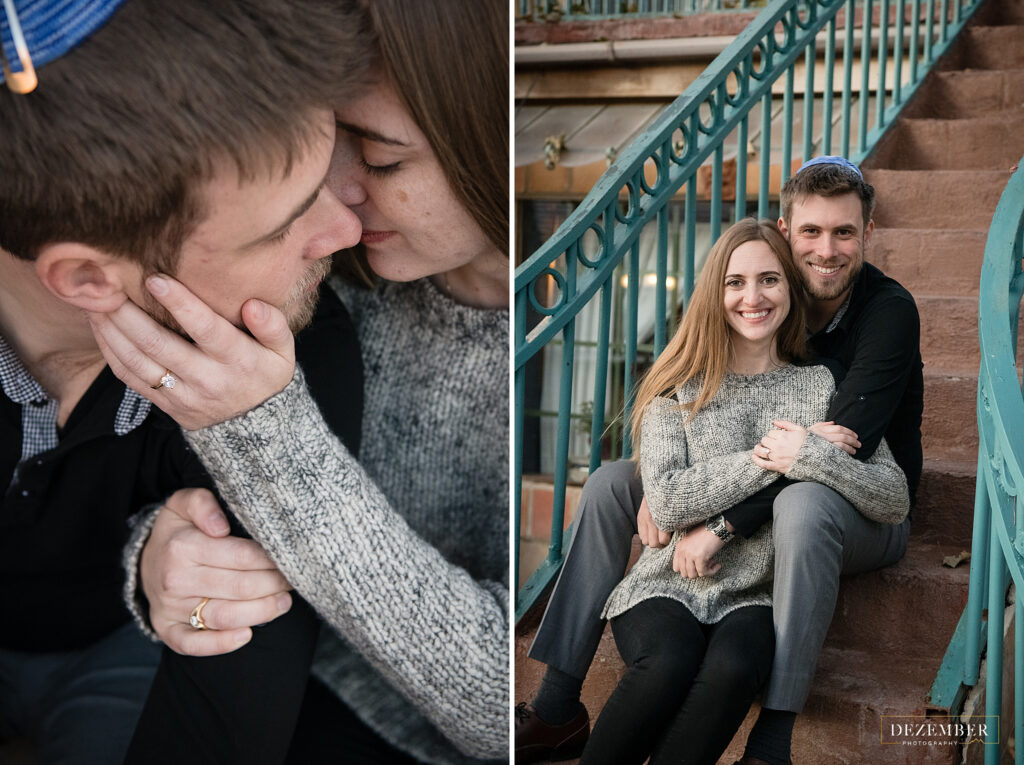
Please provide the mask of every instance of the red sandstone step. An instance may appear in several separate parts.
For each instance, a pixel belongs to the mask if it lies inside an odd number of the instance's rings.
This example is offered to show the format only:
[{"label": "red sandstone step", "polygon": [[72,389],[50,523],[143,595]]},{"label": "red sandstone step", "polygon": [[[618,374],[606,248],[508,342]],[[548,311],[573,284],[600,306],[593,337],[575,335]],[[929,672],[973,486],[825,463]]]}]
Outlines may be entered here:
[{"label": "red sandstone step", "polygon": [[[943,559],[968,549],[970,545],[940,545],[922,542],[914,530],[912,534],[906,557],[895,565],[878,571],[844,577],[826,644],[834,648],[851,649],[898,655],[942,656],[955,629],[967,599],[969,566],[965,563],[954,569],[943,565]],[[965,518],[973,517],[973,496],[972,503],[958,508]]]},{"label": "red sandstone step", "polygon": [[1017,164],[1024,152],[1024,133],[1019,129],[1024,117],[1024,106],[1014,111],[1003,112],[997,115],[965,119],[901,119],[884,138],[873,159],[873,165],[893,170],[1010,170]]},{"label": "red sandstone step", "polygon": [[975,25],[992,26],[1003,25],[1024,24],[1024,3],[1020,0],[1000,0],[996,2],[990,2],[983,5],[972,18],[971,23]]},{"label": "red sandstone step", "polygon": [[923,467],[922,476],[917,495],[917,505],[914,510],[912,536],[921,543],[949,545],[961,549],[970,549],[972,540],[973,516],[976,476],[976,457],[969,460],[950,460],[936,459],[926,452]]},{"label": "red sandstone step", "polygon": [[977,377],[939,371],[930,371],[926,366],[924,381],[925,406],[922,424],[922,442],[924,453],[932,459],[943,460],[952,460],[966,463],[977,462],[978,436],[976,415]]},{"label": "red sandstone step", "polygon": [[910,118],[968,119],[991,115],[1008,114],[1019,114],[1024,106],[1024,99],[1020,98],[1024,90],[1024,69],[993,70],[975,70],[932,72],[913,99],[903,112],[903,116]]},{"label": "red sandstone step", "polygon": [[869,169],[864,173],[866,178],[876,189],[878,205],[874,218],[876,226],[887,228],[902,228],[988,231],[997,203],[1011,175],[1010,170],[933,170],[929,171]]},{"label": "red sandstone step", "polygon": [[939,68],[944,70],[963,69],[1006,70],[1024,68],[1024,26],[1014,25],[1001,26],[968,26],[946,56],[938,64]]},{"label": "red sandstone step", "polygon": [[964,375],[977,375],[980,362],[978,331],[978,297],[918,294],[915,298],[921,322],[921,352],[926,368],[958,371]]},{"label": "red sandstone step", "polygon": [[915,296],[929,294],[948,294],[960,296],[977,296],[987,231],[978,231],[876,228],[868,246],[867,259],[899,282]]}]

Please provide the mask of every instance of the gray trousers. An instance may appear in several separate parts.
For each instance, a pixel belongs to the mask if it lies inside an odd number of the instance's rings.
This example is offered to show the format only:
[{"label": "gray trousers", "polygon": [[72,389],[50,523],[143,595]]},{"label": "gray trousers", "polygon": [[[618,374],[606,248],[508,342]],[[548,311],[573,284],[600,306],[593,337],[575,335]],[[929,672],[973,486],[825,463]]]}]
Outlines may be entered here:
[{"label": "gray trousers", "polygon": [[[800,712],[808,695],[820,651],[834,612],[840,575],[874,570],[897,562],[905,554],[910,520],[894,526],[876,523],[863,517],[839,493],[816,483],[797,483],[781,491],[774,504],[775,575],[773,601],[776,644],[772,673],[761,704],[772,709]],[[605,464],[590,477],[582,491],[573,541],[528,655],[575,677],[585,678],[605,625],[599,616],[611,591],[623,577],[636,529],[636,513],[642,498],[642,485],[632,461]]]}]

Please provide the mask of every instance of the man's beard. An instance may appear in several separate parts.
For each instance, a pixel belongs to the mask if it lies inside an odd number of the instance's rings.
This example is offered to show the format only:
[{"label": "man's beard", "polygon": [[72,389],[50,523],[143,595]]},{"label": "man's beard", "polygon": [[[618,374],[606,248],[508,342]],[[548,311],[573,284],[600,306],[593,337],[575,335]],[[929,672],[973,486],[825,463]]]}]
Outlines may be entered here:
[{"label": "man's beard", "polygon": [[[289,328],[294,334],[307,326],[313,318],[319,297],[319,289],[315,287],[326,278],[331,271],[332,255],[315,261],[297,282],[284,304],[278,307],[286,317]],[[174,318],[147,290],[143,289],[144,309],[154,320],[182,337],[189,338],[188,334]]]},{"label": "man's beard", "polygon": [[312,321],[319,298],[319,290],[318,285],[330,274],[333,255],[316,260],[295,286],[290,296],[281,309],[287,318],[289,327],[293,333],[297,333],[304,328]]},{"label": "man's beard", "polygon": [[[864,248],[862,242],[859,255],[856,264],[848,267],[846,277],[842,282],[829,285],[820,285],[807,279],[803,280],[807,294],[813,299],[821,301],[833,300],[844,294],[858,277],[863,267],[864,261]],[[808,263],[808,268],[812,267]]]}]

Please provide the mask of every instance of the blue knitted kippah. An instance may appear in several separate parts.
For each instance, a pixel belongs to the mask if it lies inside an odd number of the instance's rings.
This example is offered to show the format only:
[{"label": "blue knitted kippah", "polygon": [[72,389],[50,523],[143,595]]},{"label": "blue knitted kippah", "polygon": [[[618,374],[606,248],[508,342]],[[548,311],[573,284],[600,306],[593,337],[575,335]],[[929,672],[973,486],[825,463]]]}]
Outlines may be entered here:
[{"label": "blue knitted kippah", "polygon": [[[14,0],[14,5],[33,65],[37,68],[60,57],[79,44],[105,23],[125,0]],[[16,51],[5,7],[0,3],[0,37],[5,55],[13,72],[23,71]],[[0,83],[4,83],[4,75],[0,71]]]},{"label": "blue knitted kippah", "polygon": [[854,164],[844,157],[838,156],[819,156],[809,160],[802,165],[797,172],[797,174],[805,169],[815,165],[828,164],[838,165],[854,172],[863,180],[863,176],[861,170]]}]

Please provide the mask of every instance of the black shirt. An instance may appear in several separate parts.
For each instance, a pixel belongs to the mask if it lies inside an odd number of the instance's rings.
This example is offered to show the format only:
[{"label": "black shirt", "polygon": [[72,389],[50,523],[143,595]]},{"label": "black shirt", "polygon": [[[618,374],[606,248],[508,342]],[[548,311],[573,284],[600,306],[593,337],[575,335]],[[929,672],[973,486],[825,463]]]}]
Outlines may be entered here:
[{"label": "black shirt", "polygon": [[[915,500],[922,468],[921,425],[923,406],[923,367],[920,351],[920,320],[914,299],[904,287],[866,262],[854,284],[847,310],[831,331],[822,330],[809,337],[809,345],[818,363],[826,363],[840,381],[826,418],[855,431],[862,444],[854,457],[863,460],[871,457],[884,435],[897,463],[906,475],[912,506]],[[772,500],[790,481],[782,477],[772,485],[725,512],[724,516],[742,535],[748,536],[772,517]]]}]

